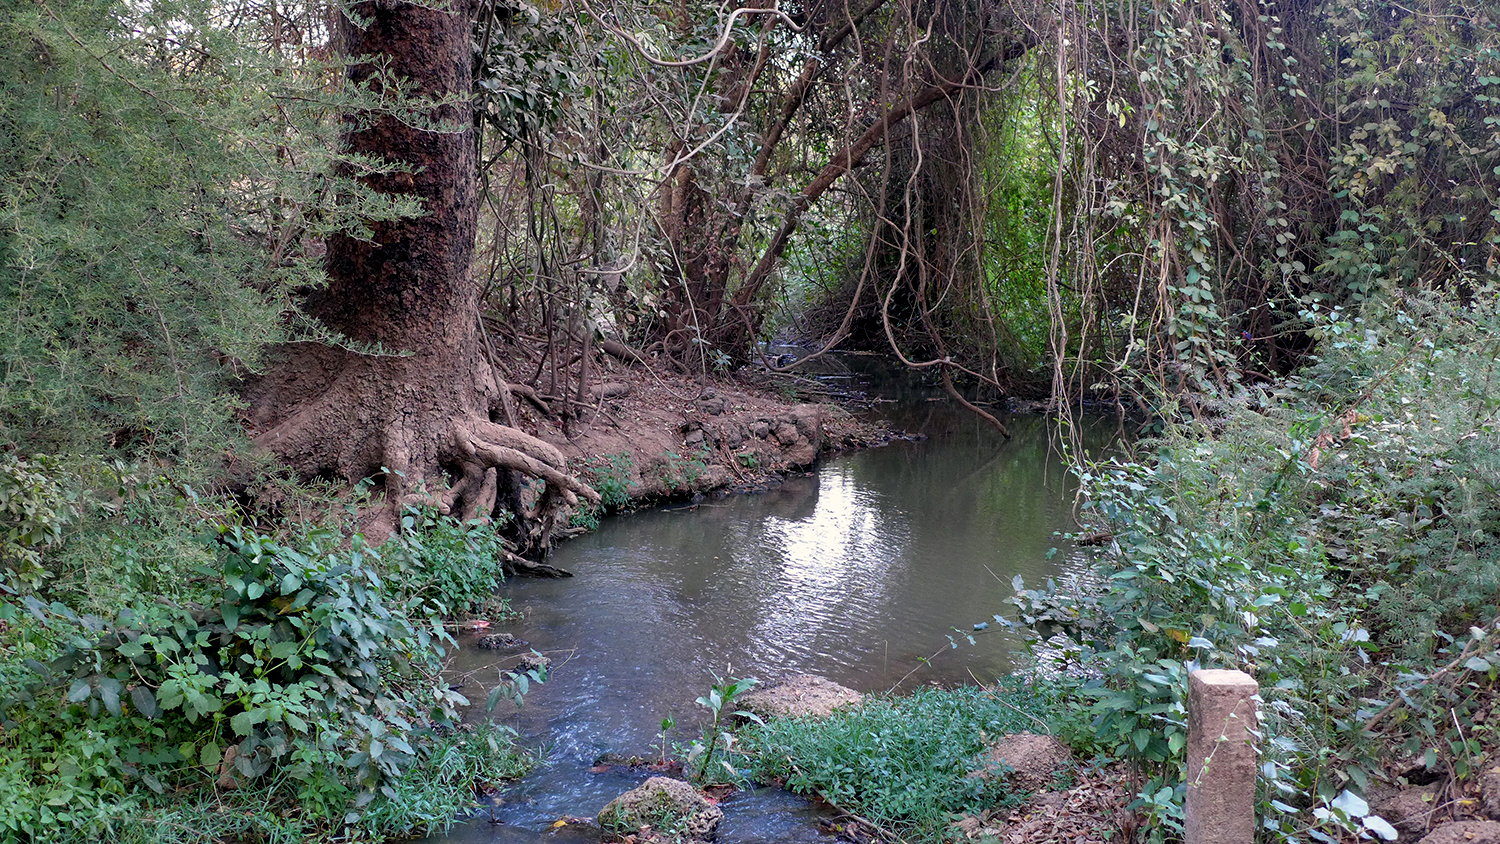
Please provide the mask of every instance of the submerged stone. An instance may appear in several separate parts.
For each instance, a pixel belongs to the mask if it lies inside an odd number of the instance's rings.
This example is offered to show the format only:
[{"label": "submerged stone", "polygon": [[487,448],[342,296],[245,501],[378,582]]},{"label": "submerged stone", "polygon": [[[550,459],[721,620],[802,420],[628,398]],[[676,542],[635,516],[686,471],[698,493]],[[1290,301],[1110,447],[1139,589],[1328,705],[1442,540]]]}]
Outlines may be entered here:
[{"label": "submerged stone", "polygon": [[510,633],[496,633],[480,637],[477,642],[477,646],[481,649],[504,650],[517,649],[527,646],[527,642],[518,638]]}]

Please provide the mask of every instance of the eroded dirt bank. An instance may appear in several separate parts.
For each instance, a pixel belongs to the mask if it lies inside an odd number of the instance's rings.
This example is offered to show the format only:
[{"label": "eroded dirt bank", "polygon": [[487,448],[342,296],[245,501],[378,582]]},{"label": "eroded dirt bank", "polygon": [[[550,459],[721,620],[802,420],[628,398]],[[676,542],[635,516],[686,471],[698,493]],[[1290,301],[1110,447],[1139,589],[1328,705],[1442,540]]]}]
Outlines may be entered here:
[{"label": "eroded dirt bank", "polygon": [[[630,364],[599,354],[596,373],[580,394],[577,385],[553,385],[545,374],[532,382],[531,372],[507,372],[516,424],[558,448],[567,458],[570,467],[600,492],[608,506],[616,508],[636,502],[684,496],[719,488],[752,488],[779,474],[809,466],[824,454],[881,443],[890,436],[882,427],[856,418],[849,410],[832,404],[801,402],[772,390],[773,384],[763,373],[750,370],[698,379],[641,363]],[[514,357],[516,370],[525,365],[525,354]]]}]

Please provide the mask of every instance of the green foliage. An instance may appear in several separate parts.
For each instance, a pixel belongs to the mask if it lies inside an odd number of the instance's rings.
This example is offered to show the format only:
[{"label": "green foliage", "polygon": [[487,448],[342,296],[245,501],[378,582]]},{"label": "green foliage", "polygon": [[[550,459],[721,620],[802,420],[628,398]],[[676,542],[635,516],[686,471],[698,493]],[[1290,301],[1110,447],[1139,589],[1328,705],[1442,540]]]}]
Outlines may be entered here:
[{"label": "green foliage", "polygon": [[[995,323],[1007,342],[1003,348],[1009,363],[1019,371],[1031,371],[1045,362],[1051,327],[1047,298],[1046,271],[1047,242],[1051,225],[1052,183],[1057,155],[1047,143],[1047,130],[1058,120],[1045,101],[1017,97],[996,103],[983,115],[982,166],[977,176],[982,182],[986,248],[982,264],[988,296],[994,310]],[[1078,315],[1069,313],[1069,322],[1076,322]]]},{"label": "green foliage", "polygon": [[658,471],[658,478],[669,491],[693,491],[707,474],[708,449],[706,445],[701,445],[692,454],[685,456],[669,451],[662,453]]},{"label": "green foliage", "polygon": [[[515,745],[512,732],[503,727],[485,724],[430,737],[419,762],[390,786],[396,797],[379,792],[362,808],[359,820],[345,826],[342,806],[327,806],[322,814],[309,811],[308,796],[295,794],[285,778],[218,793],[209,789],[159,795],[143,788],[126,794],[102,795],[96,805],[98,824],[51,828],[44,840],[58,844],[86,844],[100,839],[97,829],[106,829],[111,841],[127,844],[190,844],[225,840],[292,842],[311,840],[362,841],[443,833],[465,811],[473,808],[476,783],[491,787],[526,773],[536,759]],[[14,799],[16,782],[0,772],[0,794]]]},{"label": "green foliage", "polygon": [[[724,767],[732,780],[738,778],[738,773],[727,759],[720,758],[720,754],[727,755],[732,751],[736,742],[735,734],[727,728],[735,718],[743,718],[759,723],[761,718],[751,712],[735,710],[734,702],[759,683],[755,678],[719,680],[712,685],[707,695],[697,698],[695,702],[712,713],[709,722],[705,725],[703,736],[691,745],[685,767],[691,780],[701,783],[709,782],[719,775],[715,760]],[[663,721],[663,743],[669,725]]]},{"label": "green foliage", "polygon": [[618,511],[628,506],[631,500],[629,491],[633,460],[627,452],[617,454],[593,456],[584,461],[583,475],[601,497],[601,506],[610,511]]},{"label": "green foliage", "polygon": [[481,723],[473,727],[466,726],[434,737],[417,763],[405,774],[392,784],[393,795],[382,792],[361,811],[360,826],[378,835],[432,835],[446,832],[460,815],[473,806],[476,783],[491,786],[522,776],[537,763],[536,756],[515,745],[515,733],[509,728],[488,723]]},{"label": "green foliage", "polygon": [[[1051,242],[1061,253],[1050,281],[1053,294],[1081,293],[1088,347],[1079,350],[1079,388],[1134,382],[1148,401],[1210,389],[1230,391],[1244,372],[1285,373],[1308,351],[1300,302],[1351,306],[1383,291],[1476,290],[1497,281],[1500,222],[1495,203],[1500,172],[1500,21],[1491,2],[1447,0],[1418,9],[1386,0],[1328,0],[1272,7],[1154,3],[1119,0],[1079,8],[1078,36],[1048,47],[1083,72],[1062,85],[1044,60],[1038,76],[1063,108],[1061,210]],[[1054,327],[1064,323],[1060,298],[1053,308]],[[1118,36],[1137,46],[1122,52],[1112,46]],[[1107,379],[1091,364],[1110,362]]]},{"label": "green foliage", "polygon": [[601,523],[601,519],[604,511],[602,506],[582,502],[579,507],[569,515],[569,528],[581,528],[587,531],[597,530]]},{"label": "green foliage", "polygon": [[1337,83],[1327,92],[1348,129],[1332,144],[1329,187],[1341,201],[1338,221],[1326,234],[1326,248],[1317,270],[1333,281],[1332,298],[1365,298],[1387,284],[1410,288],[1430,283],[1437,263],[1445,285],[1463,286],[1495,279],[1493,251],[1500,243],[1500,213],[1494,204],[1500,179],[1500,17],[1463,2],[1444,3],[1439,9],[1449,14],[1475,14],[1470,27],[1446,27],[1417,15],[1387,13],[1379,3],[1372,6],[1342,0],[1322,6],[1331,45],[1336,43],[1341,59]]},{"label": "green foliage", "polygon": [[969,776],[984,767],[980,757],[989,740],[1012,732],[1033,731],[1050,717],[1052,694],[1047,689],[1008,679],[992,690],[969,687],[947,690],[923,688],[906,697],[869,697],[859,706],[819,718],[775,719],[763,726],[742,730],[743,751],[752,758],[752,775],[759,779],[781,778],[795,793],[814,794],[885,827],[928,840],[943,840],[953,814],[982,812],[1002,802],[1017,802],[1000,777]]},{"label": "green foliage", "polygon": [[1087,465],[1081,473],[1089,513],[1112,532],[1113,548],[1101,557],[1102,592],[1075,597],[1020,589],[1014,601],[1023,623],[1052,639],[1059,652],[1100,672],[1076,701],[1092,719],[1092,739],[1108,752],[1140,761],[1151,776],[1142,797],[1162,834],[1181,820],[1185,675],[1194,666],[1252,669],[1262,687],[1266,756],[1262,769],[1267,827],[1292,839],[1320,824],[1380,824],[1334,806],[1346,788],[1361,794],[1377,771],[1381,746],[1430,755],[1462,777],[1473,774],[1475,712],[1492,690],[1500,661],[1494,650],[1500,580],[1500,382],[1496,378],[1500,315],[1491,299],[1464,307],[1438,296],[1374,301],[1357,314],[1310,310],[1303,315],[1320,339],[1318,362],[1252,404],[1230,407],[1210,424],[1170,425],[1161,438],[1143,445],[1144,461]]},{"label": "green foliage", "polygon": [[[183,48],[220,51],[214,32],[190,30],[199,19],[191,10],[153,6],[152,12],[130,12],[107,3],[33,4],[7,2],[0,31],[0,122],[5,140],[0,165],[0,304],[6,315],[5,341],[0,353],[0,436],[20,442],[26,450],[104,449],[112,443],[183,457],[224,440],[231,404],[221,388],[223,371],[213,354],[250,359],[258,342],[274,337],[284,287],[293,277],[279,268],[267,274],[259,247],[239,236],[231,214],[241,199],[232,188],[247,170],[244,144],[227,143],[216,121],[234,116],[230,68],[207,69],[185,89],[170,70],[171,48],[154,38],[115,39],[114,26],[138,25],[156,37],[175,11],[184,13]],[[244,283],[258,274],[266,285],[260,291]]]},{"label": "green foliage", "polygon": [[45,577],[41,551],[61,543],[64,527],[80,518],[79,490],[65,488],[54,463],[43,454],[25,458],[10,453],[0,454],[0,596],[14,593],[19,586],[35,590]]},{"label": "green foliage", "polygon": [[571,49],[575,47],[567,21],[559,15],[546,14],[524,0],[506,0],[485,5],[487,13],[476,22],[475,109],[483,121],[509,140],[537,142],[561,117],[568,99],[583,86]]},{"label": "green foliage", "polygon": [[506,550],[496,524],[476,522],[463,523],[427,510],[403,513],[399,531],[379,548],[385,591],[411,612],[427,615],[448,616],[481,613],[489,606],[502,606],[493,595],[504,577],[503,569]]},{"label": "green foliage", "polygon": [[[245,452],[233,383],[257,365],[264,346],[290,338],[335,341],[296,312],[292,292],[322,280],[310,241],[335,231],[366,229],[374,222],[420,211],[414,204],[381,200],[354,175],[389,165],[340,156],[335,115],[372,93],[328,90],[339,69],[289,61],[253,42],[255,26],[226,27],[223,7],[205,0],[168,0],[143,5],[99,0],[44,4],[5,0],[0,6],[0,299],[4,328],[0,349],[0,439],[24,453],[113,455],[131,462],[153,459],[188,477],[221,468],[225,451]],[[411,104],[365,103],[389,111]]]},{"label": "green foliage", "polygon": [[676,724],[675,718],[669,715],[662,718],[660,722],[659,742],[660,758],[659,763],[662,768],[666,768],[669,746],[669,742],[668,738],[671,731],[675,728]]},{"label": "green foliage", "polygon": [[[389,601],[371,564],[377,556],[355,536],[345,549],[337,535],[313,532],[292,546],[237,528],[227,528],[214,539],[219,595],[206,609],[123,609],[111,618],[77,614],[64,605],[23,597],[21,623],[41,641],[31,651],[44,655],[48,638],[56,659],[27,661],[31,677],[0,705],[5,763],[0,774],[0,795],[22,809],[8,816],[9,828],[30,836],[97,834],[137,816],[141,806],[180,791],[191,794],[224,782],[270,791],[277,803],[295,807],[299,823],[310,829],[357,825],[430,825],[472,785],[455,782],[482,760],[508,757],[509,736],[485,735],[470,743],[440,740],[466,701],[438,675],[447,638],[436,615],[412,614]],[[410,605],[420,610],[431,605],[420,599]]]},{"label": "green foliage", "polygon": [[71,464],[71,482],[81,485],[81,518],[67,527],[62,542],[42,557],[49,578],[45,586],[46,595],[81,613],[113,617],[122,606],[151,607],[159,603],[183,605],[217,600],[219,584],[213,547],[203,541],[204,525],[236,521],[234,509],[227,499],[199,495],[193,488],[149,463],[132,467],[118,461],[101,466],[86,460]]},{"label": "green foliage", "polygon": [[631,502],[629,487],[633,485],[631,478],[633,459],[629,453],[591,456],[585,460],[581,474],[600,495],[600,504],[583,504],[570,516],[570,526],[594,530],[598,528],[603,514],[625,510]]}]

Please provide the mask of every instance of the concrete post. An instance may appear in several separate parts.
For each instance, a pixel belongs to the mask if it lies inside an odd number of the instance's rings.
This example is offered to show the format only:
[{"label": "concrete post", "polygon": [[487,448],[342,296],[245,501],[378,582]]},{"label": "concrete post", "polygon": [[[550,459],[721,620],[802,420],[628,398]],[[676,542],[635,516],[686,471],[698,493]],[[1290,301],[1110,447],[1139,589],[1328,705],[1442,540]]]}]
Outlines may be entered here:
[{"label": "concrete post", "polygon": [[1256,730],[1256,680],[1242,671],[1207,669],[1192,672],[1189,677],[1188,716],[1188,775],[1185,812],[1185,844],[1253,844],[1256,824],[1254,807],[1257,767],[1252,730]]}]

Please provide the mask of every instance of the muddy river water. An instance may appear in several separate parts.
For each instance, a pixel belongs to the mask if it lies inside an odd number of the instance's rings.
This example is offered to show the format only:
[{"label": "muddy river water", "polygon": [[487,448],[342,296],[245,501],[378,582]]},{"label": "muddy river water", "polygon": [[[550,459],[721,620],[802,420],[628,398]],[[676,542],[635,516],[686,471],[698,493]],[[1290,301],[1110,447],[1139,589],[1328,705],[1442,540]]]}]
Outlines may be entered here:
[{"label": "muddy river water", "polygon": [[[1011,440],[945,401],[917,399],[876,410],[898,428],[926,437],[835,458],[766,492],[707,499],[607,519],[598,531],[561,545],[548,561],[577,574],[569,580],[514,580],[503,588],[524,618],[503,627],[552,659],[551,677],[527,696],[524,707],[496,712],[546,759],[533,774],[506,790],[493,807],[434,842],[596,841],[597,831],[552,825],[562,816],[592,816],[608,801],[650,775],[619,766],[600,772],[594,763],[604,754],[657,756],[661,720],[670,715],[678,724],[668,741],[687,742],[704,712],[693,702],[719,675],[772,680],[794,673],[815,673],[865,692],[910,689],[922,684],[987,683],[1017,666],[1016,642],[1002,633],[983,636],[972,646],[954,634],[1003,611],[1016,574],[1033,583],[1082,575],[1082,557],[1055,533],[1070,530],[1073,483],[1049,438],[1049,424],[1042,416],[1006,415]],[[719,842],[820,842],[814,806],[772,788],[730,795]],[[471,700],[483,701],[485,684],[516,658],[476,648],[469,642],[452,664]],[[1087,438],[1097,447],[1108,441],[1107,425]]]}]

